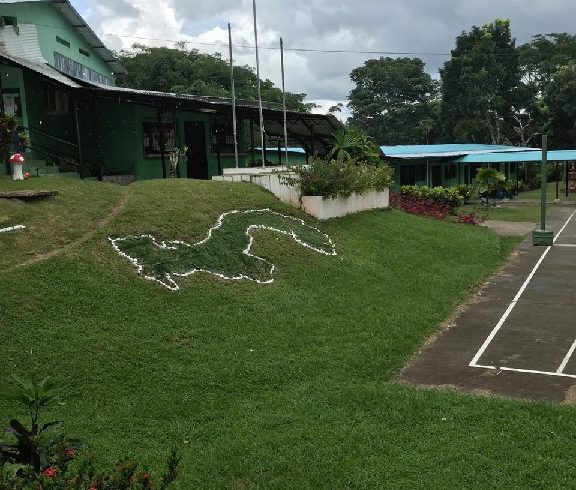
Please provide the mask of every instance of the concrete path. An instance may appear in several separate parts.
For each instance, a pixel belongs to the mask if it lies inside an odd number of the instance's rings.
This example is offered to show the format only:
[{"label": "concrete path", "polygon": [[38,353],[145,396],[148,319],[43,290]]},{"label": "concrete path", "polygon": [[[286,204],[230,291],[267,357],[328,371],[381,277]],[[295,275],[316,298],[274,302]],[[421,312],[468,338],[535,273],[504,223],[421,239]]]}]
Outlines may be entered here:
[{"label": "concrete path", "polygon": [[490,279],[472,301],[460,309],[442,332],[426,344],[400,376],[400,380],[421,385],[448,386],[468,391],[489,393],[538,400],[563,401],[576,403],[576,275],[576,207],[561,207],[551,210],[548,226],[557,233],[554,247],[532,247],[530,237],[521,245],[505,268]]},{"label": "concrete path", "polygon": [[525,235],[529,233],[535,228],[535,224],[530,222],[518,222],[495,220],[487,220],[481,225],[493,230],[496,233],[500,235],[511,236],[521,236]]}]

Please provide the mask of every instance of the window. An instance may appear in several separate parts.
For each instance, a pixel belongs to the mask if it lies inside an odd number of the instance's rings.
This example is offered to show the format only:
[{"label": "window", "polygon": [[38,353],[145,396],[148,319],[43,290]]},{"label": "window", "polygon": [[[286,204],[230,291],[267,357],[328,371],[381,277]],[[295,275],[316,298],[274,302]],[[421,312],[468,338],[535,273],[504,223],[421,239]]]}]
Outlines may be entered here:
[{"label": "window", "polygon": [[81,48],[79,48],[79,53],[87,57],[90,57],[90,53],[87,51]]},{"label": "window", "polygon": [[448,179],[456,179],[457,177],[457,167],[455,164],[445,165],[445,178]]},{"label": "window", "polygon": [[16,17],[4,16],[5,17],[0,17],[0,26],[12,26],[16,27],[17,25],[17,19]]},{"label": "window", "polygon": [[19,89],[3,89],[2,92],[2,97],[3,107],[6,114],[14,115],[16,117],[22,117],[22,109],[20,93]]},{"label": "window", "polygon": [[413,165],[400,165],[400,185],[415,185],[416,181],[416,167]]},{"label": "window", "polygon": [[234,139],[233,128],[232,123],[224,122],[226,123],[218,123],[213,127],[212,134],[212,152],[215,153],[219,152],[222,153],[234,153]]},{"label": "window", "polygon": [[44,89],[44,97],[46,113],[50,115],[67,115],[69,112],[69,101],[68,94],[62,91],[51,85],[47,85]]},{"label": "window", "polygon": [[173,122],[164,122],[160,124],[157,122],[143,122],[143,139],[144,155],[149,156],[161,155],[161,136],[164,141],[164,148],[166,153],[176,146],[175,139],[175,127]]},{"label": "window", "polygon": [[70,48],[70,42],[69,42],[58,36],[56,36],[56,41],[62,45],[67,46],[65,47]]},{"label": "window", "polygon": [[55,68],[59,71],[73,77],[104,85],[114,85],[113,80],[67,57],[56,52],[54,53],[55,61]]},{"label": "window", "polygon": [[422,181],[427,182],[427,165],[425,164],[421,164],[416,166],[416,172],[415,179],[418,183]]}]

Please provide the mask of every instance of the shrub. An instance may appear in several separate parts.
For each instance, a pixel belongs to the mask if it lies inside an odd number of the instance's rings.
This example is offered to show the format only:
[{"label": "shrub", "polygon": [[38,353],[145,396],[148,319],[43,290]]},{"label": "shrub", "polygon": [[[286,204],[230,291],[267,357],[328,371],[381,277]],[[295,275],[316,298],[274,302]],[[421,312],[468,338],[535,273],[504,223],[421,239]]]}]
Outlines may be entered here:
[{"label": "shrub", "polygon": [[414,197],[408,194],[400,193],[392,193],[390,199],[390,204],[394,207],[401,209],[406,212],[436,219],[443,220],[453,211],[453,207],[450,203],[426,198]]},{"label": "shrub", "polygon": [[486,218],[482,216],[478,216],[476,213],[472,212],[473,213],[459,213],[457,216],[457,223],[473,225],[478,225],[484,222]]},{"label": "shrub", "polygon": [[422,199],[434,202],[447,204],[453,208],[464,203],[464,198],[461,194],[458,188],[452,187],[453,188],[435,187],[431,188],[426,186],[402,186],[399,192],[403,195],[415,199]]},{"label": "shrub", "polygon": [[369,191],[381,191],[390,186],[392,182],[393,171],[388,165],[382,164],[377,165],[359,164],[352,160],[341,162],[316,159],[308,166],[295,167],[294,171],[299,178],[285,178],[283,182],[300,188],[302,195],[319,196],[326,198],[347,197],[354,193],[363,194]]},{"label": "shrub", "polygon": [[471,185],[462,184],[460,185],[455,186],[455,188],[462,198],[463,198],[463,202],[466,203],[473,197],[476,191],[475,187]]}]

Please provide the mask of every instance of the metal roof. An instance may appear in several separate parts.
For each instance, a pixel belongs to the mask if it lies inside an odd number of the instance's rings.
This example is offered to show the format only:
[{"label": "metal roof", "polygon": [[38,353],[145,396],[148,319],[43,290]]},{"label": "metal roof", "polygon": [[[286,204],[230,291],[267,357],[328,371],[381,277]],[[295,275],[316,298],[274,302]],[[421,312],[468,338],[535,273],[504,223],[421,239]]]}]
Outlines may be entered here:
[{"label": "metal roof", "polygon": [[458,157],[473,154],[481,154],[497,152],[508,152],[529,151],[534,149],[529,148],[504,145],[474,144],[440,144],[436,145],[410,145],[380,146],[384,155],[392,158],[413,159],[451,157]]},{"label": "metal roof", "polygon": [[[295,147],[288,147],[288,152],[291,153],[305,154],[306,152],[303,148]],[[279,148],[275,147],[267,147],[266,150],[268,152],[277,152]],[[281,147],[279,151],[284,152],[287,150],[283,147]],[[261,147],[256,147],[255,150],[261,150]]]},{"label": "metal roof", "polygon": [[6,27],[0,31],[0,49],[13,56],[20,58],[24,58],[37,63],[45,64],[46,62],[40,49],[36,27],[34,24],[23,24],[19,26],[18,35],[15,29]]},{"label": "metal roof", "polygon": [[[542,158],[542,151],[539,149],[534,149],[531,151],[525,151],[510,153],[495,153],[473,154],[464,156],[455,160],[458,163],[497,163],[520,162],[539,162]],[[547,161],[576,161],[576,150],[553,150],[548,152],[547,157]]]},{"label": "metal roof", "polygon": [[[152,105],[158,107],[213,113],[221,118],[232,119],[232,101],[228,98],[199,96],[199,95],[167,93],[96,84],[80,81],[86,85],[86,90],[92,93],[94,97],[102,97],[111,98],[115,100]],[[287,111],[287,122],[289,137],[298,144],[302,145],[309,154],[324,153],[332,146],[333,134],[344,126],[332,115],[315,114],[292,111]],[[265,131],[268,136],[283,137],[283,111],[272,104],[264,103],[263,114]],[[236,108],[238,119],[249,119],[258,124],[259,117],[258,102],[251,100],[237,100]]]},{"label": "metal roof", "polygon": [[119,62],[114,55],[103,43],[72,5],[69,0],[0,0],[0,3],[26,3],[40,1],[51,2],[63,15],[88,44],[110,67],[115,74],[127,74],[126,70]]},{"label": "metal roof", "polygon": [[0,49],[0,60],[7,61],[10,63],[29,69],[46,77],[72,88],[81,88],[81,86],[66,76],[49,66],[43,63],[31,61],[27,59],[11,55]]}]

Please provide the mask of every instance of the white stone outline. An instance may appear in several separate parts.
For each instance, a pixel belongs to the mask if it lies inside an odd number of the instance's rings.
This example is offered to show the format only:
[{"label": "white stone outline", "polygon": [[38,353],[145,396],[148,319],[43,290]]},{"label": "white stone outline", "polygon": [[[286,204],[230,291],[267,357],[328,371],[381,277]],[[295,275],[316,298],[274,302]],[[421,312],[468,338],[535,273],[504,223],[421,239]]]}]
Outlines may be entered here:
[{"label": "white stone outline", "polygon": [[[246,229],[245,233],[250,238],[248,246],[242,252],[243,254],[255,258],[264,262],[269,262],[265,259],[250,253],[254,238],[250,232],[254,229],[264,229],[277,232],[287,236],[291,236],[296,242],[305,247],[313,250],[319,253],[330,256],[337,256],[335,246],[330,237],[318,229],[307,224],[304,220],[291,216],[284,215],[268,208],[263,209],[235,210],[223,213],[220,215],[215,225],[209,230],[206,238],[191,245],[182,241],[165,241],[159,242],[151,235],[134,235],[121,238],[115,238],[107,237],[111,244],[118,254],[129,260],[136,268],[137,273],[143,276],[145,279],[158,282],[171,291],[178,291],[180,288],[176,282],[172,280],[172,276],[187,277],[198,272],[205,272],[226,280],[240,280],[245,279],[253,281],[260,284],[270,284],[274,282],[274,277],[267,281],[258,280],[242,274],[230,277],[216,272],[204,269],[193,269],[192,271],[184,273],[168,273],[166,282],[155,277],[142,274],[143,266],[137,259],[121,251],[117,244],[118,242],[136,238],[148,238],[152,239],[154,245],[161,249],[175,249],[178,247],[170,245],[181,245],[189,247],[193,247],[204,244],[211,239],[213,231],[221,227],[226,216],[233,214],[241,213],[245,214],[266,211],[284,218],[291,219],[303,225],[312,229],[325,236],[332,249],[331,254],[325,251],[314,247],[298,239],[295,233],[290,233],[273,227],[262,225],[249,225]],[[270,276],[275,272],[275,265],[271,263]]]},{"label": "white stone outline", "polygon": [[9,232],[21,230],[27,228],[23,225],[16,225],[14,226],[0,229],[0,234],[3,233],[7,233]]}]

